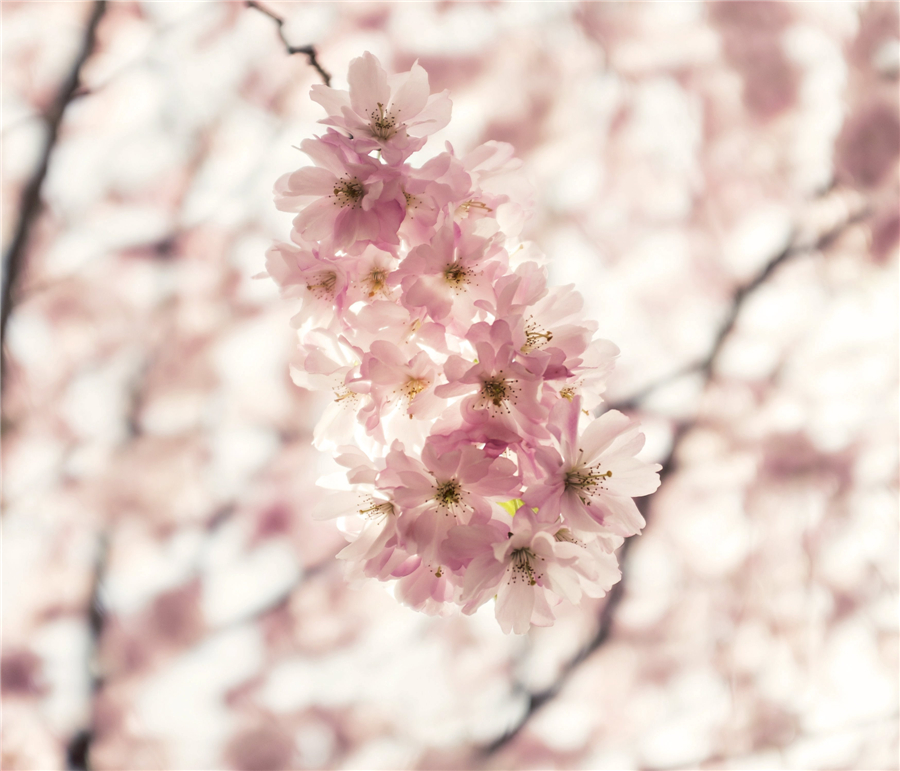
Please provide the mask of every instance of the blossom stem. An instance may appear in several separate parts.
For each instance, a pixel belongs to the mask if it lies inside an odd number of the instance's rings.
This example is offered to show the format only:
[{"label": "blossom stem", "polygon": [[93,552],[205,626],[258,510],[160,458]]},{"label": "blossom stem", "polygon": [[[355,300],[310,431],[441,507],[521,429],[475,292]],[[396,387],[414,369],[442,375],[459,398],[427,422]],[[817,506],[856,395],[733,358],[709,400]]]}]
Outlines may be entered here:
[{"label": "blossom stem", "polygon": [[313,45],[299,46],[295,46],[290,43],[285,36],[283,28],[284,24],[284,19],[264,7],[254,0],[246,0],[247,7],[256,9],[276,22],[280,36],[289,55],[300,53],[306,56],[310,65],[317,71],[326,86],[330,86],[331,76],[321,65],[318,60],[316,50]]}]

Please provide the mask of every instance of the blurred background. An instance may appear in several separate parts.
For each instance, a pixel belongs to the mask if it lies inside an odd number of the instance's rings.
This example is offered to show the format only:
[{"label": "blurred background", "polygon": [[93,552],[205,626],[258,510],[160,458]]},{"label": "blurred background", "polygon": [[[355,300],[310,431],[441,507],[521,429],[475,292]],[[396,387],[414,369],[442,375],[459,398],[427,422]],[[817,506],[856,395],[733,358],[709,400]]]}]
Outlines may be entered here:
[{"label": "blurred background", "polygon": [[[900,24],[895,2],[577,2],[265,3],[285,24],[239,2],[4,2],[2,12],[3,448],[2,769],[182,769],[896,769],[898,764],[898,208]],[[609,599],[564,611],[555,626],[519,637],[502,634],[488,605],[472,617],[434,618],[408,611],[381,584],[348,585],[334,556],[344,541],[333,525],[310,520],[323,460],[309,443],[324,397],[296,389],[288,377],[293,308],[260,273],[268,244],[289,235],[290,217],[273,209],[273,180],[307,161],[293,146],[322,127],[307,91],[321,78],[303,54],[288,55],[285,42],[315,46],[321,64],[343,88],[349,61],[368,49],[396,72],[420,60],[436,89],[451,89],[454,120],[429,146],[465,151],[490,138],[513,143],[535,185],[537,208],[526,233],[551,257],[553,283],[577,283],[602,333],[622,349],[608,401],[642,420],[648,439],[643,457],[665,463],[663,486],[644,506],[649,525],[621,556],[625,579]]]}]

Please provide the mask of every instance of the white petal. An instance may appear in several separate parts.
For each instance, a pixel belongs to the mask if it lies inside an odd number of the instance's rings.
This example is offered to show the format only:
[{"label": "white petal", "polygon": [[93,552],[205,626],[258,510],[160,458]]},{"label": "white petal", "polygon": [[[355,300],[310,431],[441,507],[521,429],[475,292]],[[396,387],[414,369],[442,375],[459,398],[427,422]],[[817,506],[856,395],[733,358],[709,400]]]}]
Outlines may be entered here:
[{"label": "white petal", "polygon": [[584,452],[584,462],[588,463],[609,447],[616,438],[635,425],[633,421],[622,413],[616,410],[610,410],[599,417],[589,424],[582,435],[579,446]]},{"label": "white petal", "polygon": [[387,80],[387,75],[375,56],[366,51],[362,56],[351,61],[348,73],[351,107],[360,117],[366,118],[379,102],[387,107],[390,97],[390,91]]},{"label": "white petal", "polygon": [[393,117],[403,124],[414,120],[425,107],[429,96],[429,86],[427,73],[418,63],[414,63],[410,72],[402,76],[399,80],[393,96],[391,100],[390,111]]},{"label": "white petal", "polygon": [[407,126],[407,132],[410,136],[417,137],[427,136],[445,127],[450,122],[452,104],[447,91],[430,96],[424,108],[416,117],[413,123]]},{"label": "white petal", "polygon": [[316,84],[311,87],[310,98],[314,101],[319,103],[326,111],[329,116],[341,116],[343,108],[350,106],[350,97],[347,91],[334,89],[321,84]]},{"label": "white petal", "polygon": [[514,583],[508,582],[500,586],[495,609],[495,615],[504,633],[514,632],[518,634],[524,634],[529,630],[531,617],[534,606],[535,588],[521,579]]}]

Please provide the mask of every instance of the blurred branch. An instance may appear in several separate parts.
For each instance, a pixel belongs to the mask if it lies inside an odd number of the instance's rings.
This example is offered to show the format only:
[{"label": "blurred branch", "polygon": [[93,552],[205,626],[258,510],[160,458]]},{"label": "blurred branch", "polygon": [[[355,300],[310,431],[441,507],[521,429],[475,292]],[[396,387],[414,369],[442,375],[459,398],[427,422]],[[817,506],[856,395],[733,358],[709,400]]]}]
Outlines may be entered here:
[{"label": "blurred branch", "polygon": [[264,7],[254,0],[246,0],[247,7],[256,9],[276,22],[280,36],[285,46],[287,53],[291,55],[299,53],[306,56],[310,65],[317,71],[326,86],[330,86],[331,76],[323,68],[318,61],[316,51],[313,45],[299,46],[295,46],[290,43],[285,36],[284,31],[284,19]]},{"label": "blurred branch", "polygon": [[[11,244],[4,257],[2,287],[0,291],[0,346],[4,345],[7,323],[13,304],[16,281],[23,268],[25,255],[32,229],[42,207],[42,187],[48,171],[50,158],[58,140],[59,132],[64,114],[69,104],[76,96],[80,83],[82,67],[94,50],[98,25],[106,9],[106,0],[95,0],[88,22],[85,28],[80,49],[73,64],[56,97],[44,116],[47,124],[47,132],[36,169],[32,177],[22,191],[19,218]],[[6,359],[4,346],[0,367],[4,375],[6,368]]]},{"label": "blurred branch", "polygon": [[[103,686],[103,672],[100,659],[101,639],[108,615],[102,598],[109,562],[112,525],[107,523],[99,533],[97,539],[97,550],[94,565],[92,585],[87,608],[89,637],[90,642],[86,664],[89,670],[90,684],[90,721],[88,725],[75,733],[66,746],[67,767],[73,771],[90,771],[89,755],[95,734],[94,729],[97,697]],[[129,391],[129,406],[125,418],[128,434],[125,443],[133,442],[141,436],[142,432],[139,421],[139,415],[143,406],[147,372],[150,368],[152,359],[147,359],[138,369],[132,381]]]},{"label": "blurred branch", "polygon": [[[558,677],[549,687],[540,691],[528,692],[526,711],[516,725],[482,749],[483,755],[488,756],[498,751],[512,741],[526,726],[535,713],[548,702],[557,696],[576,669],[607,641],[611,633],[615,614],[625,594],[626,575],[626,560],[636,538],[626,538],[619,552],[619,560],[622,572],[622,579],[613,586],[606,596],[606,601],[600,611],[597,628],[594,635],[580,651],[567,663]],[[668,454],[661,462],[663,467],[660,475],[661,483],[676,469],[675,454],[682,435],[688,430],[688,424],[681,424],[676,429],[672,444]],[[637,502],[642,515],[648,520],[650,498],[644,497]]]},{"label": "blurred branch", "polygon": [[[710,755],[698,760],[671,766],[658,768],[657,771],[691,771],[695,769],[716,769],[730,767],[736,767],[735,762],[750,756],[765,753],[782,753],[791,745],[799,741],[822,738],[830,738],[851,732],[864,730],[887,723],[896,725],[900,712],[896,710],[890,713],[847,722],[840,726],[830,726],[824,729],[793,732],[787,742],[753,742],[750,747],[739,754],[735,753]],[[851,766],[859,769],[863,767],[858,760]]]},{"label": "blurred branch", "polygon": [[[88,606],[88,625],[90,641],[90,651],[87,665],[89,670],[90,686],[91,712],[95,709],[96,697],[102,686],[102,679],[98,656],[100,641],[106,621],[106,613],[103,606],[102,591],[108,563],[109,547],[109,537],[103,530],[98,536],[97,553],[94,566],[92,586]],[[67,768],[77,771],[90,771],[89,754],[94,735],[92,718],[91,725],[76,732],[69,741],[66,747]]]},{"label": "blurred branch", "polygon": [[[723,322],[707,355],[701,360],[686,366],[646,387],[633,396],[621,402],[609,405],[608,409],[635,409],[655,391],[682,376],[696,372],[702,374],[705,386],[711,381],[715,364],[727,340],[734,328],[743,305],[750,296],[769,279],[782,264],[792,257],[813,251],[825,250],[850,227],[869,215],[869,208],[864,208],[820,236],[813,243],[799,244],[794,240],[782,251],[770,259],[762,269],[747,283],[738,288],[732,296],[728,314]],[[555,681],[547,689],[527,692],[527,708],[517,724],[482,749],[483,756],[490,756],[511,742],[525,727],[538,710],[558,695],[575,670],[610,638],[616,611],[624,597],[627,577],[627,557],[637,538],[626,539],[618,554],[623,578],[609,591],[600,613],[595,634],[587,643],[565,666]],[[682,439],[693,427],[696,421],[690,420],[676,425],[669,453],[662,461],[661,483],[677,469],[677,454]],[[649,524],[650,499],[645,497],[638,501],[639,509]]]},{"label": "blurred branch", "polygon": [[643,387],[633,394],[620,401],[610,403],[605,406],[601,404],[600,411],[611,409],[623,411],[633,410],[637,408],[654,393],[685,376],[699,372],[702,368],[701,362],[695,362],[683,366],[670,373],[663,376]]},{"label": "blurred branch", "polygon": [[820,235],[814,242],[806,244],[797,244],[794,239],[779,253],[768,261],[762,269],[750,281],[736,289],[730,301],[728,313],[720,327],[709,351],[703,359],[683,366],[640,389],[632,395],[620,401],[608,404],[605,409],[615,409],[624,411],[637,409],[655,392],[684,376],[697,373],[701,374],[707,382],[711,379],[715,363],[727,339],[733,330],[741,310],[747,298],[769,279],[780,266],[791,258],[814,251],[824,251],[842,234],[849,228],[869,216],[870,209],[865,207],[831,229]]},{"label": "blurred branch", "polygon": [[250,623],[255,623],[268,616],[290,607],[291,601],[298,590],[310,580],[322,574],[326,574],[333,569],[337,562],[336,553],[302,569],[299,576],[283,591],[274,597],[262,607],[245,616],[239,618],[226,624],[224,628],[238,627]]}]

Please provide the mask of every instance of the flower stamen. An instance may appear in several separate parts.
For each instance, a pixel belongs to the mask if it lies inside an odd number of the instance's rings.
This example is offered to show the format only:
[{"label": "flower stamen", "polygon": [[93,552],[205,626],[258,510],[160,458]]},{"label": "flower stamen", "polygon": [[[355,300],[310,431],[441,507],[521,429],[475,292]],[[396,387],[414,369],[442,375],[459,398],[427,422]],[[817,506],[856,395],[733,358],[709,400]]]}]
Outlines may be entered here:
[{"label": "flower stamen", "polygon": [[433,498],[441,507],[445,509],[445,514],[449,514],[449,509],[462,503],[462,493],[459,481],[452,479],[441,483],[435,489],[435,494]]},{"label": "flower stamen", "polygon": [[377,501],[373,498],[369,497],[366,501],[369,505],[359,509],[358,513],[368,519],[375,521],[379,521],[395,513],[394,505],[388,501]]},{"label": "flower stamen", "polygon": [[363,283],[368,287],[368,297],[371,298],[378,294],[387,295],[389,291],[387,285],[387,278],[389,271],[383,268],[375,267],[369,273],[366,277]]},{"label": "flower stamen", "polygon": [[428,381],[420,378],[413,378],[411,377],[400,389],[403,394],[410,404],[415,399],[417,395],[427,389],[430,384]]},{"label": "flower stamen", "polygon": [[525,332],[526,340],[520,351],[524,353],[528,353],[541,347],[553,339],[553,335],[552,331],[544,330],[530,317],[525,326]]},{"label": "flower stamen", "polygon": [[334,294],[334,290],[337,282],[337,275],[334,271],[330,271],[319,274],[318,279],[318,283],[308,283],[307,287],[314,295],[320,299],[333,298]]},{"label": "flower stamen", "polygon": [[334,185],[333,194],[336,199],[335,203],[342,207],[351,206],[358,209],[361,200],[365,193],[365,189],[360,181],[354,177],[349,179],[340,180]]},{"label": "flower stamen", "polygon": [[562,528],[554,534],[554,539],[558,542],[563,542],[572,543],[579,546],[584,546],[584,543],[579,539],[567,528]]},{"label": "flower stamen", "polygon": [[335,397],[334,402],[343,402],[349,405],[354,405],[359,398],[360,394],[347,388],[346,386],[334,389]]},{"label": "flower stamen", "polygon": [[386,111],[382,103],[377,103],[377,109],[371,111],[370,116],[371,120],[369,125],[372,132],[373,136],[382,141],[386,141],[396,134],[398,129],[398,122],[391,112]]},{"label": "flower stamen", "polygon": [[469,199],[458,206],[456,211],[468,215],[471,209],[476,209],[481,210],[487,213],[491,213],[493,209],[482,202],[474,199]]},{"label": "flower stamen", "polygon": [[471,270],[455,262],[447,266],[443,273],[445,280],[455,289],[460,289],[466,284],[468,284],[471,276]]},{"label": "flower stamen", "polygon": [[509,401],[515,401],[516,388],[513,384],[517,381],[504,379],[502,371],[496,375],[482,380],[482,387],[480,391],[480,399],[482,407],[490,406],[495,409],[504,410],[509,413]]},{"label": "flower stamen", "polygon": [[531,561],[541,559],[530,548],[520,548],[512,551],[511,556],[511,573],[509,582],[516,583],[521,579],[531,586],[535,586],[538,580],[543,577],[542,573],[535,573],[535,568]]},{"label": "flower stamen", "polygon": [[602,490],[606,490],[606,480],[612,477],[612,471],[600,472],[599,464],[592,466],[575,468],[568,471],[565,476],[565,490],[576,490],[583,503],[587,504],[590,498]]}]

